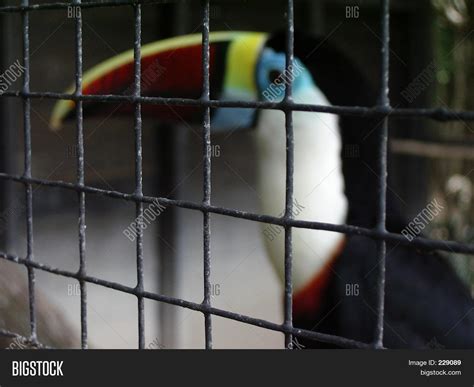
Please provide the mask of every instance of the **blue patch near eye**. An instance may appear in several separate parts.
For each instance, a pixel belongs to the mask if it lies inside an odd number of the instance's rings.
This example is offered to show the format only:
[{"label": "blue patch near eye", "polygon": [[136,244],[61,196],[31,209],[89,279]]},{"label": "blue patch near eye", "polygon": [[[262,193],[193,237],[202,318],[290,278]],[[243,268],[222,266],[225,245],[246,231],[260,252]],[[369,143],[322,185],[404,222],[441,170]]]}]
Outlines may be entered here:
[{"label": "blue patch near eye", "polygon": [[[286,85],[292,82],[294,94],[307,88],[312,88],[316,87],[310,74],[300,60],[295,58],[293,63],[293,67],[291,71],[286,71],[286,57],[284,53],[278,53],[269,48],[265,48],[262,53],[260,61],[257,67],[257,84],[259,89],[259,93],[262,99],[273,102],[279,102],[284,98],[285,94]],[[279,72],[281,75],[274,80],[270,80],[270,74],[275,71]]]},{"label": "blue patch near eye", "polygon": [[276,71],[283,72],[285,68],[286,61],[285,54],[281,53],[276,53],[273,49],[265,48],[262,53],[260,61],[257,68],[257,81],[260,92],[264,91],[270,86],[269,77],[269,73],[274,70]]}]

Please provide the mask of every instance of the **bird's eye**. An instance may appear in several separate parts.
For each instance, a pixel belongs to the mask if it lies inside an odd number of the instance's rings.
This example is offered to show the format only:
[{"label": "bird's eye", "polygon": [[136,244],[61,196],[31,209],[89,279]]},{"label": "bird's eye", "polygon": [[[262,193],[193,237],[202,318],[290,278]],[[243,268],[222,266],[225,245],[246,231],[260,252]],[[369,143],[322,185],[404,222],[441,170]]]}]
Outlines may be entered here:
[{"label": "bird's eye", "polygon": [[272,83],[276,81],[281,75],[281,72],[278,70],[271,70],[269,73],[269,79],[270,83]]}]

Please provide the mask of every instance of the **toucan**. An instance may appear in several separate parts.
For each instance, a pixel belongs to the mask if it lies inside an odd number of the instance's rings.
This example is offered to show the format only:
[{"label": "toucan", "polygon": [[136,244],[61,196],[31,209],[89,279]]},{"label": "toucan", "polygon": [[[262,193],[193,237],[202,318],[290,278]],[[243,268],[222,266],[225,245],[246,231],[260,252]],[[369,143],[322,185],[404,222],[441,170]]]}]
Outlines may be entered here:
[{"label": "toucan", "polygon": [[[374,106],[377,100],[373,87],[353,61],[325,38],[295,33],[293,66],[287,66],[285,33],[239,32],[210,33],[210,96],[213,101],[259,101],[282,102],[291,83],[293,102],[327,106]],[[294,142],[294,218],[337,224],[348,224],[370,228],[376,225],[377,157],[381,133],[379,117],[338,116],[321,112],[293,111]],[[376,326],[378,260],[376,241],[363,236],[300,228],[293,228],[293,322],[296,327],[348,338],[366,343],[373,343]],[[383,346],[389,348],[474,348],[474,302],[468,290],[445,259],[438,253],[387,242],[385,312]],[[286,143],[284,112],[276,109],[218,107],[211,110],[211,133],[252,128],[255,136],[258,185],[262,213],[281,217],[285,208]],[[171,38],[145,45],[141,49],[141,96],[199,99],[203,93],[202,38],[199,34]],[[134,51],[127,51],[96,66],[84,74],[82,95],[133,95]],[[143,103],[142,113],[164,121],[184,120],[198,124],[202,121],[202,108],[192,105],[176,106]],[[263,225],[263,236],[269,257],[280,276],[284,277],[284,240],[275,233],[268,237],[268,225]],[[400,234],[407,224],[396,194],[389,189],[387,196],[387,230]],[[82,105],[87,115],[132,114],[135,107],[125,101],[120,106],[86,99]],[[55,130],[60,128],[64,120],[75,117],[74,100],[59,100],[51,115],[51,127]],[[306,348],[338,347],[334,344],[299,339],[298,346]],[[67,93],[74,94],[73,86]]]}]

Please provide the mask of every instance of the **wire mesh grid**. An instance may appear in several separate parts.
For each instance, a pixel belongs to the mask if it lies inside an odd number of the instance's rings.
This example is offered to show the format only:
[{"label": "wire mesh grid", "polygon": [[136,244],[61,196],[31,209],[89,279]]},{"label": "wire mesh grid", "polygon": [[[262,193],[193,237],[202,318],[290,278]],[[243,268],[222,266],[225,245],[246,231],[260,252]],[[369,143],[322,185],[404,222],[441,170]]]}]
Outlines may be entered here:
[{"label": "wire mesh grid", "polygon": [[[205,347],[212,349],[212,315],[283,333],[286,348],[293,348],[293,337],[300,337],[348,348],[383,348],[386,242],[394,242],[422,249],[474,254],[474,245],[444,240],[435,240],[419,237],[409,241],[399,234],[388,232],[386,228],[387,154],[389,117],[424,117],[439,121],[474,120],[474,111],[457,111],[441,108],[391,108],[389,96],[389,82],[390,0],[380,0],[381,56],[379,102],[372,107],[350,106],[321,106],[295,103],[292,98],[291,76],[282,102],[256,102],[211,100],[210,95],[209,67],[210,63],[210,0],[202,0],[202,66],[203,76],[202,95],[199,99],[148,97],[141,96],[141,39],[142,5],[167,3],[162,0],[115,0],[83,3],[79,0],[30,5],[29,0],[21,0],[21,6],[0,6],[0,13],[21,13],[23,25],[23,57],[25,70],[22,91],[5,91],[0,98],[20,98],[23,102],[24,140],[24,171],[21,176],[0,172],[0,179],[20,183],[25,186],[26,204],[27,254],[25,258],[0,251],[0,258],[26,267],[28,272],[30,337],[23,337],[16,332],[0,329],[0,336],[20,338],[37,346],[44,347],[38,340],[37,332],[35,292],[35,271],[38,270],[78,280],[80,290],[81,348],[88,349],[87,316],[87,284],[93,284],[136,296],[138,307],[138,348],[143,349],[145,345],[145,299],[154,300],[203,313],[205,320]],[[338,225],[313,221],[297,220],[292,217],[294,161],[294,143],[292,114],[295,110],[367,117],[380,117],[382,121],[380,141],[378,145],[378,199],[376,205],[377,220],[374,228],[365,228],[349,225]],[[370,237],[376,241],[379,264],[378,282],[377,321],[373,342],[367,343],[314,331],[299,329],[292,325],[292,229],[296,227]],[[82,16],[78,14],[75,23],[75,93],[30,92],[29,12],[64,8],[71,6],[86,8],[120,6],[133,7],[135,29],[134,46],[134,82],[132,95],[82,95]],[[282,217],[277,217],[215,206],[211,205],[211,156],[208,150],[211,144],[210,109],[219,107],[270,109],[282,110],[285,115],[286,141],[286,190],[285,211]],[[211,255],[210,251],[211,233],[211,213],[281,226],[285,231],[284,322],[280,324],[213,307],[211,303]],[[141,104],[188,106],[202,107],[203,183],[203,198],[202,203],[143,195],[142,140]],[[143,218],[144,204],[157,203],[167,206],[172,206],[203,212],[203,247],[204,301],[199,303],[146,291],[144,285],[143,256],[143,229],[139,221]],[[83,101],[93,101],[105,103],[129,102],[134,105],[135,159],[135,193],[128,193],[102,189],[85,184],[84,164]],[[86,195],[99,195],[113,199],[121,199],[135,203],[137,220],[136,229],[136,251],[137,285],[132,287],[87,275],[86,264]],[[75,183],[36,178],[32,176],[31,117],[31,102],[33,98],[66,99],[76,103],[76,126],[77,166]],[[80,264],[77,273],[37,262],[34,258],[33,223],[33,187],[38,185],[76,191],[78,198],[78,241]],[[290,74],[294,58],[294,0],[286,0],[286,67]]]}]

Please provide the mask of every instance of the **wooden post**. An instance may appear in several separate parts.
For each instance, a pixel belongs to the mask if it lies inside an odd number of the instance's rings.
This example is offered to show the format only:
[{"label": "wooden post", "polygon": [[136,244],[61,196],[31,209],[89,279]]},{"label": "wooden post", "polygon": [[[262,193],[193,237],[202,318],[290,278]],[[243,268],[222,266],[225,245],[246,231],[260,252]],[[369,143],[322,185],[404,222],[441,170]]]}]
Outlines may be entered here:
[{"label": "wooden post", "polygon": [[[177,267],[175,246],[177,245],[177,209],[169,206],[159,217],[157,246],[159,261],[157,277],[159,282],[159,293],[167,295],[175,295],[177,276]],[[157,129],[156,145],[157,153],[157,182],[156,191],[158,196],[167,197],[174,191],[178,181],[180,156],[178,149],[178,136],[176,128],[169,125],[160,125]],[[159,7],[158,22],[159,27],[158,38],[160,39],[185,33],[187,14],[187,8],[185,2],[175,4],[163,4]],[[177,312],[176,307],[160,302],[159,313],[160,334],[159,341],[164,348],[175,347],[178,333],[176,328]]]}]

